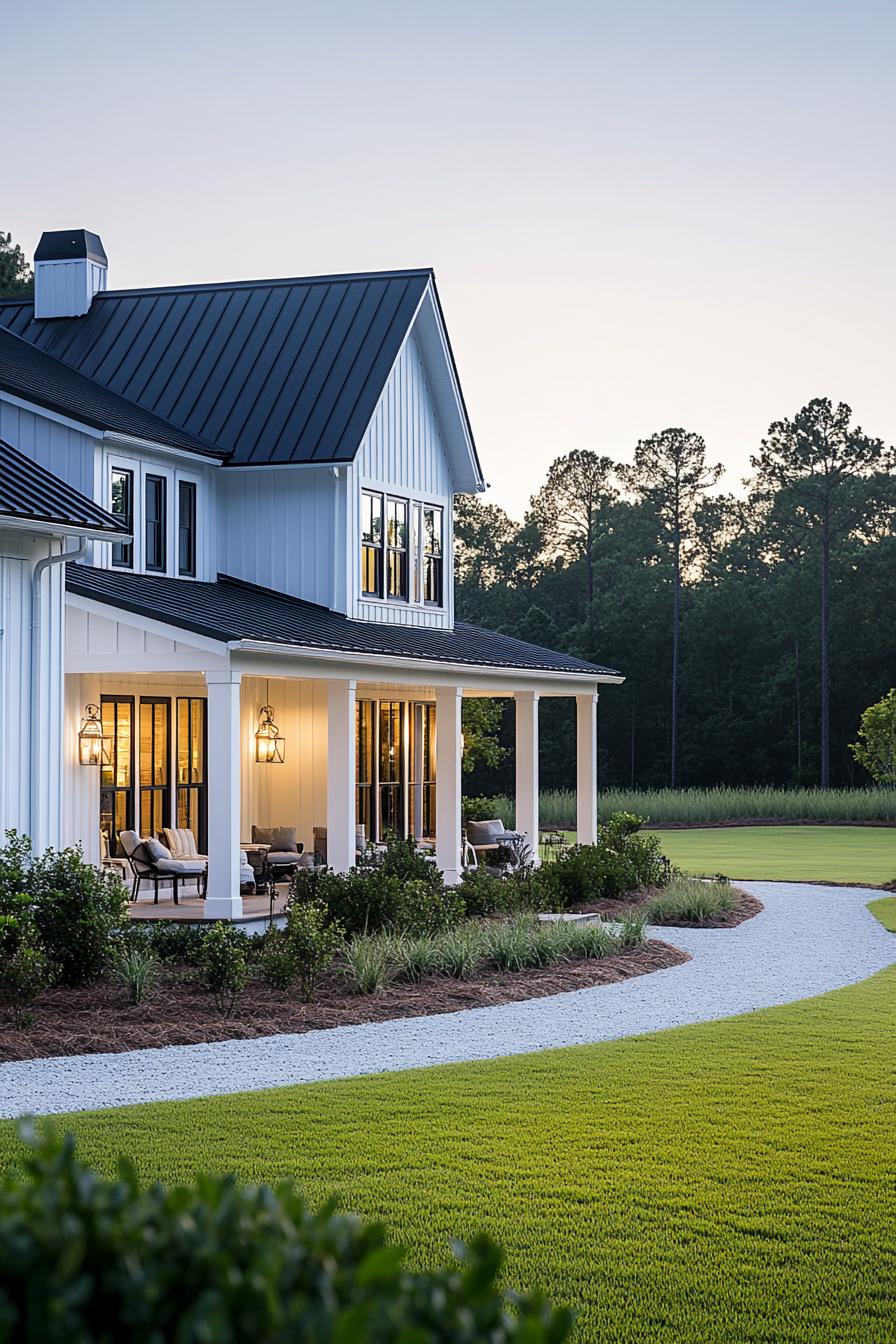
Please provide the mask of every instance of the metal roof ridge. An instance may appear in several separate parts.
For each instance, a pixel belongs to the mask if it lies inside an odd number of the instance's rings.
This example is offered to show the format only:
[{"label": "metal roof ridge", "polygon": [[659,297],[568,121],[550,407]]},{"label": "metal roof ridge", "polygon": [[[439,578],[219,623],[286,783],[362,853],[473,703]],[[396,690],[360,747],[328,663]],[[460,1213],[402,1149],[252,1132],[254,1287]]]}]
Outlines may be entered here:
[{"label": "metal roof ridge", "polygon": [[[430,277],[435,273],[433,267],[414,267],[375,271],[364,271],[288,277],[275,277],[213,282],[189,282],[179,285],[165,285],[103,290],[94,295],[93,302],[101,302],[108,299],[155,294],[161,295],[168,294],[286,286],[357,282],[391,278]],[[30,298],[5,300],[0,302],[28,303]]]}]

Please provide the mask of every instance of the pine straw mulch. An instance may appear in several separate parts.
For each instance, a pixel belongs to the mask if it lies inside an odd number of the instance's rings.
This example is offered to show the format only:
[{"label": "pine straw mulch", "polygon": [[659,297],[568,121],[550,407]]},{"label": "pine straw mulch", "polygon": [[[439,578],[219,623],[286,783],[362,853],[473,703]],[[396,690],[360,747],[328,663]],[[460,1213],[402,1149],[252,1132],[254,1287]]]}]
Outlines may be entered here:
[{"label": "pine straw mulch", "polygon": [[[733,928],[760,913],[765,907],[756,897],[737,887],[732,887],[731,892],[735,899],[735,905],[730,911],[717,913],[705,921],[677,919],[650,920],[653,924],[665,927],[700,928]],[[643,915],[645,907],[650,900],[663,894],[662,889],[645,888],[628,895],[622,900],[603,900],[574,907],[578,911],[584,913],[599,913],[606,919],[617,919],[626,915]]]},{"label": "pine straw mulch", "polygon": [[689,955],[660,940],[650,940],[641,948],[629,949],[602,959],[582,960],[516,972],[491,972],[467,982],[434,975],[417,984],[391,983],[378,996],[351,993],[343,977],[333,970],[321,976],[313,1004],[271,990],[258,975],[254,976],[231,1018],[223,1018],[187,966],[164,966],[146,1000],[141,1005],[129,1005],[123,987],[110,980],[79,988],[56,988],[41,995],[33,1006],[33,1022],[17,1030],[5,1024],[0,1029],[0,1061],[110,1052],[258,1037],[450,1012],[475,1007],[493,1006],[621,981],[690,961]]}]

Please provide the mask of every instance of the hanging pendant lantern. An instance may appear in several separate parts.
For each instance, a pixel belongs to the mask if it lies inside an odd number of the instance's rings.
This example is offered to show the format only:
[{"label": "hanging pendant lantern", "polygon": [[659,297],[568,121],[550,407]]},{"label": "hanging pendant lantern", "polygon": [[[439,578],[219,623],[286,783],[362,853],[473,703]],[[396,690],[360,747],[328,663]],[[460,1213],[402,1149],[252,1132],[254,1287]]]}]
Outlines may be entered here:
[{"label": "hanging pendant lantern", "polygon": [[82,766],[100,766],[109,764],[111,759],[109,745],[110,739],[104,735],[99,708],[96,704],[87,704],[78,735],[79,761]]},{"label": "hanging pendant lantern", "polygon": [[285,740],[280,734],[274,720],[274,711],[270,705],[263,705],[259,712],[259,724],[255,736],[255,755],[257,763],[285,763]]}]

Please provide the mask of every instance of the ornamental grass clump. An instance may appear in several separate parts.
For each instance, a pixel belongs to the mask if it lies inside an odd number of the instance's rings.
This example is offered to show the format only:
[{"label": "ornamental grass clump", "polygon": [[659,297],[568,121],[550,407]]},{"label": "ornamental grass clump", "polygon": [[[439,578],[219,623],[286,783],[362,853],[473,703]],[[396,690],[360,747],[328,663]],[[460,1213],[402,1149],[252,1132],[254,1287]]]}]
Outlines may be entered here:
[{"label": "ornamental grass clump", "polygon": [[399,936],[394,939],[391,948],[394,978],[399,981],[410,983],[418,983],[439,970],[439,945],[436,939],[426,936],[411,937]]},{"label": "ornamental grass clump", "polygon": [[727,913],[734,909],[736,901],[730,884],[718,881],[704,882],[677,874],[671,880],[667,887],[647,904],[645,911],[648,922],[660,923],[676,920],[683,920],[704,923],[710,922],[715,915]]},{"label": "ornamental grass clump", "polygon": [[136,942],[132,944],[125,943],[117,947],[112,953],[111,966],[113,975],[125,987],[130,1004],[137,1005],[143,1001],[156,977],[159,966],[159,959],[150,944],[141,946]]},{"label": "ornamental grass clump", "polygon": [[485,954],[485,939],[482,931],[476,925],[468,924],[443,935],[438,941],[438,951],[439,969],[443,974],[456,979],[472,979]]},{"label": "ornamental grass clump", "polygon": [[487,958],[500,970],[513,972],[528,968],[536,963],[535,945],[538,932],[537,920],[530,915],[522,915],[492,926],[486,930],[484,937],[484,951]]},{"label": "ornamental grass clump", "polygon": [[381,935],[371,935],[357,938],[348,943],[345,949],[345,964],[343,971],[356,992],[366,995],[374,995],[381,992],[390,978],[392,970],[392,939]]}]

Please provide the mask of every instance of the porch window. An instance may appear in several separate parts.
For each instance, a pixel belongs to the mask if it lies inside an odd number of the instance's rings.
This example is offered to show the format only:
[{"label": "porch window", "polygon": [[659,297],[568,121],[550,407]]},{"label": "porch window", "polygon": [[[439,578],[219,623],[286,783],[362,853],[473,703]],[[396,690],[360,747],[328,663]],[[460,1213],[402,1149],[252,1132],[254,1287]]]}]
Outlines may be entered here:
[{"label": "porch window", "polygon": [[433,703],[418,703],[410,706],[409,782],[410,786],[409,813],[410,833],[417,840],[435,837],[435,724],[436,708]]},{"label": "porch window", "polygon": [[[111,475],[111,512],[114,517],[123,523],[129,533],[133,535],[134,489],[134,477],[132,471],[124,468],[113,468]],[[133,541],[122,542],[113,543],[111,559],[114,566],[133,569],[134,551]]]},{"label": "porch window", "polygon": [[200,852],[206,852],[207,820],[207,790],[206,767],[207,734],[206,725],[206,700],[201,697],[177,697],[176,769],[176,824],[178,828],[187,828],[193,831]]},{"label": "porch window", "polygon": [[139,759],[140,763],[140,834],[153,837],[170,823],[169,783],[170,777],[169,743],[170,733],[170,701],[166,698],[144,698],[140,700],[139,712],[140,730]]},{"label": "porch window", "polygon": [[196,577],[196,539],[197,491],[195,482],[182,481],[178,482],[178,574],[184,577]]},{"label": "porch window", "polygon": [[147,572],[164,572],[166,568],[166,530],[167,526],[166,511],[166,493],[167,481],[163,476],[147,475],[145,481],[145,568]]},{"label": "porch window", "polygon": [[423,511],[423,548],[424,600],[427,605],[441,606],[443,601],[443,510],[438,507],[426,506]]},{"label": "porch window", "polygon": [[403,600],[408,600],[409,555],[408,536],[408,501],[389,498],[387,502],[387,523],[386,544],[387,566],[387,598]]},{"label": "porch window", "polygon": [[363,596],[383,597],[383,495],[363,490],[361,499],[362,517],[362,591]]},{"label": "porch window", "polygon": [[388,831],[402,838],[406,835],[404,808],[404,703],[397,701],[381,701],[379,705],[379,769],[378,773],[379,815],[379,839],[383,838]]},{"label": "porch window", "polygon": [[364,826],[366,839],[371,840],[376,837],[374,810],[375,745],[374,702],[369,700],[358,700],[356,706],[356,824]]},{"label": "porch window", "polygon": [[104,736],[109,739],[108,762],[101,766],[100,779],[100,827],[108,842],[110,854],[121,853],[118,837],[121,830],[134,828],[134,697],[104,696],[101,702],[101,714]]}]

